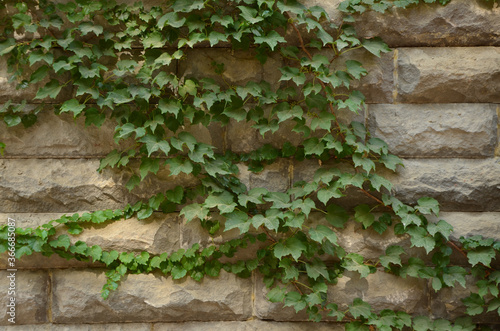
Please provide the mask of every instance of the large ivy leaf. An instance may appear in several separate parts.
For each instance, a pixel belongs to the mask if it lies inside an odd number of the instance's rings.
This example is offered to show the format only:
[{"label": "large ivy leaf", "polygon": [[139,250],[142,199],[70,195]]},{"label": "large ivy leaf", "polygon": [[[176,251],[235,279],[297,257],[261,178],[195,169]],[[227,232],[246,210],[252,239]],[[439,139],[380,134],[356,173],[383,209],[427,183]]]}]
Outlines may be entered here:
[{"label": "large ivy leaf", "polygon": [[53,79],[49,82],[43,87],[39,89],[35,97],[35,99],[44,99],[48,97],[55,99],[63,87],[62,86],[56,79]]},{"label": "large ivy leaf", "polygon": [[366,39],[362,41],[362,46],[371,53],[378,57],[380,57],[382,52],[383,53],[389,52],[391,51],[389,47],[381,39],[377,37],[378,38]]},{"label": "large ivy leaf", "polygon": [[297,261],[305,250],[307,249],[305,244],[295,236],[283,241],[278,243],[274,248],[273,254],[280,260],[283,256],[292,255],[293,259]]}]

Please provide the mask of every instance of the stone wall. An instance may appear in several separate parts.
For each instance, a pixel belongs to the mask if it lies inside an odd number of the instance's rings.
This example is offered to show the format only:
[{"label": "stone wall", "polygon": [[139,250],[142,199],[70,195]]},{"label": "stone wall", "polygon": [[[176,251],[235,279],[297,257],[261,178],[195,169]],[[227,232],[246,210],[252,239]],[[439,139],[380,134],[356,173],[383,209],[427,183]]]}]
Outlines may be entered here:
[{"label": "stone wall", "polygon": [[[423,4],[414,9],[394,10],[387,14],[366,13],[357,26],[359,34],[366,37],[381,36],[394,50],[379,59],[362,52],[353,55],[365,62],[369,73],[358,87],[367,97],[367,104],[356,120],[365,122],[372,134],[385,140],[393,152],[404,159],[405,167],[388,176],[394,183],[396,196],[405,202],[413,202],[424,195],[434,197],[442,204],[440,217],[455,226],[455,237],[479,234],[500,240],[500,155],[498,130],[500,110],[500,8],[494,8],[479,0],[455,0],[445,7]],[[314,324],[307,321],[307,316],[267,301],[265,288],[257,273],[245,280],[224,272],[217,279],[205,278],[200,284],[190,279],[174,280],[154,274],[126,276],[119,289],[104,300],[99,295],[105,279],[101,265],[30,255],[17,262],[17,324],[9,326],[5,309],[0,309],[0,329],[13,330],[263,330],[343,330],[343,325],[326,321]],[[147,177],[146,186],[130,193],[124,186],[128,175],[110,170],[97,173],[99,159],[115,148],[112,141],[114,125],[110,122],[100,129],[84,127],[83,121],[74,122],[72,117],[42,113],[37,124],[30,128],[7,128],[1,123],[0,140],[8,146],[0,162],[0,224],[13,217],[21,227],[33,227],[65,214],[108,208],[118,208],[147,196],[147,190],[167,189],[191,183],[196,179],[180,175],[160,182]],[[379,272],[361,280],[357,274],[347,273],[329,293],[340,305],[360,296],[378,311],[387,308],[452,319],[464,313],[459,299],[468,295],[468,290],[460,287],[435,294],[427,280],[403,279]],[[169,215],[157,214],[146,220],[133,219],[90,228],[72,239],[100,245],[105,249],[133,252],[147,250],[153,253],[168,252],[188,247],[197,242],[206,243],[206,236],[194,222],[186,224],[182,217],[174,213]],[[194,49],[189,62],[176,64],[175,70],[188,76],[212,76],[210,62],[215,59],[226,64],[225,80],[237,83],[257,79],[278,80],[277,64],[281,61],[272,57],[264,67],[250,55],[222,49]],[[313,161],[295,162],[284,160],[257,174],[242,171],[241,178],[249,188],[263,186],[283,192],[295,181],[312,176],[316,165]],[[226,127],[193,128],[196,137],[221,149],[244,152],[269,142],[246,124],[231,123]],[[410,246],[409,239],[369,233],[352,224],[338,233],[340,243],[348,250],[368,257],[381,255],[387,246],[395,244]],[[0,104],[13,96],[23,99],[23,95],[7,82],[6,63],[0,63]],[[7,300],[6,254],[0,257],[0,303]],[[338,1],[310,0],[310,4],[322,4],[333,13]],[[215,241],[238,236],[238,230],[216,235]],[[481,322],[492,324],[500,323],[498,316],[488,315]],[[325,221],[318,215],[311,215],[309,222],[320,223]],[[292,132],[280,130],[277,137],[289,137]],[[424,250],[412,248],[414,254],[423,257]],[[465,264],[461,256],[455,256],[455,264]]]}]

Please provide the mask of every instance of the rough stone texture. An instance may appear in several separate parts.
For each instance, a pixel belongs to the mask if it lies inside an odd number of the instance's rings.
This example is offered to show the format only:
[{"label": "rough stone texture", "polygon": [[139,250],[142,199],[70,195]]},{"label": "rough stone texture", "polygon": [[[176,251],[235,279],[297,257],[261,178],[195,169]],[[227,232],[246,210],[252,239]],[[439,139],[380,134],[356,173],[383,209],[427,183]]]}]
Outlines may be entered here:
[{"label": "rough stone texture", "polygon": [[105,282],[105,274],[101,271],[81,271],[59,270],[53,272],[52,317],[54,323],[78,323],[149,322],[192,321],[231,320],[244,320],[250,317],[252,313],[251,290],[252,286],[250,279],[242,279],[222,271],[218,279],[205,278],[198,283],[190,279],[184,279],[176,281],[159,275],[128,275],[122,280],[119,291],[111,293],[107,300],[103,300],[99,293],[102,286]]},{"label": "rough stone texture", "polygon": [[93,210],[122,208],[129,202],[134,203],[140,198],[145,198],[150,196],[152,192],[159,192],[171,189],[178,185],[185,187],[193,185],[198,182],[192,177],[182,173],[177,176],[168,176],[168,169],[159,170],[157,178],[146,177],[140,187],[129,193],[125,186],[130,174],[106,169],[102,173],[98,173],[99,160],[71,159],[2,159],[0,163],[0,169],[2,173],[0,177],[0,191],[5,198],[0,204],[0,211],[5,212],[65,212],[77,210]]},{"label": "rough stone texture", "polygon": [[375,12],[366,12],[357,18],[356,29],[360,36],[367,38],[378,36],[392,47],[411,46],[475,46],[500,45],[500,22],[498,18],[500,8],[483,0],[454,0],[445,6],[438,4],[429,4],[421,3],[417,6],[412,6],[406,9],[393,9],[383,14]]},{"label": "rough stone texture", "polygon": [[369,105],[369,113],[368,128],[372,135],[385,141],[389,146],[389,150],[396,155],[406,157],[476,157],[493,156],[497,141],[497,122],[496,105],[490,104],[447,104],[443,105],[433,104],[418,105],[408,104],[391,105],[387,104]]},{"label": "rough stone texture", "polygon": [[67,325],[55,324],[28,325],[8,326],[6,327],[5,331],[151,331],[151,324],[141,323],[127,323],[113,324],[109,323],[107,324],[71,324]]},{"label": "rough stone texture", "polygon": [[[47,273],[42,271],[36,271],[18,270],[15,274],[16,324],[33,324],[48,323],[48,318],[47,313],[48,309],[49,277]],[[11,316],[7,315],[6,305],[10,299],[8,292],[10,282],[7,276],[12,273],[4,270],[0,270],[0,287],[2,290],[0,293],[0,302],[2,302],[2,309],[0,309],[0,326],[11,325],[8,320]]]},{"label": "rough stone texture", "polygon": [[408,203],[414,203],[423,196],[433,197],[440,202],[442,211],[470,211],[485,212],[500,211],[500,206],[498,202],[500,198],[500,159],[488,159],[404,159],[404,168],[399,167],[397,174],[391,173],[387,174],[387,178],[393,182],[396,197]]},{"label": "rough stone texture", "polygon": [[[427,314],[428,304],[428,290],[426,280],[409,278],[405,279],[389,274],[382,272],[371,274],[366,278],[360,278],[358,273],[352,272],[345,272],[344,276],[338,280],[338,284],[329,286],[328,294],[328,301],[337,303],[340,309],[346,310],[348,304],[352,304],[353,300],[359,297],[370,304],[373,310],[379,312],[384,309],[401,310],[415,314]],[[267,319],[279,321],[307,321],[307,316],[303,310],[297,314],[292,307],[285,307],[280,303],[272,303],[267,300],[266,295],[268,291],[260,278],[257,276],[255,300],[256,316],[261,319]]]},{"label": "rough stone texture", "polygon": [[201,323],[197,322],[179,323],[173,323],[169,324],[159,323],[154,325],[155,331],[192,331],[205,330],[238,331],[259,331],[263,330],[270,331],[299,331],[303,330],[320,331],[339,331],[344,330],[344,326],[339,323],[313,323],[291,322],[277,322],[254,320],[248,320],[250,321],[238,322],[207,322]]},{"label": "rough stone texture", "polygon": [[397,87],[397,102],[404,103],[500,103],[500,49],[492,47],[477,47],[473,48],[461,47],[447,47],[445,48],[400,48],[398,52],[397,71],[398,76]]},{"label": "rough stone texture", "polygon": [[[281,76],[281,72],[278,69],[282,64],[279,56],[271,55],[263,66],[250,52],[226,50],[228,49],[196,49],[187,51],[186,55],[189,61],[181,61],[179,64],[179,77],[211,78],[220,84],[225,85],[224,80],[237,85],[244,85],[250,81],[260,82],[262,79],[272,84],[278,82]],[[215,72],[211,62],[224,63],[224,70],[222,77]]]}]

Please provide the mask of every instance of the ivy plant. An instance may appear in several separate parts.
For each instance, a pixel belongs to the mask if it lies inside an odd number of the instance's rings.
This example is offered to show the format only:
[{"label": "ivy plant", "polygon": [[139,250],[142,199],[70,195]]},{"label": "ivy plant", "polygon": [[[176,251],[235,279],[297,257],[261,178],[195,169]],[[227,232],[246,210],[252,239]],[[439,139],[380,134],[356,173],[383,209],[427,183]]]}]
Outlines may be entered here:
[{"label": "ivy plant", "polygon": [[[356,35],[354,14],[429,3],[445,4],[450,0],[346,0],[339,5],[341,19],[334,23],[321,6],[308,7],[294,0],[171,0],[147,9],[140,3],[125,5],[111,1],[76,0],[63,3],[46,0],[4,0],[0,5],[0,55],[9,63],[9,82],[20,90],[36,88],[32,101],[6,102],[0,110],[0,116],[8,127],[34,125],[40,112],[68,113],[76,118],[84,116],[86,125],[100,127],[107,121],[115,121],[114,139],[118,147],[101,160],[98,172],[110,167],[128,174],[127,188],[130,192],[165,168],[172,177],[183,173],[195,179],[192,185],[151,193],[151,197],[119,208],[64,216],[35,228],[16,228],[16,258],[35,253],[100,263],[108,268],[101,294],[106,299],[126,274],[161,272],[174,279],[216,277],[223,271],[246,277],[259,272],[268,290],[267,299],[307,313],[312,321],[328,318],[345,323],[346,330],[390,330],[408,327],[418,330],[475,330],[471,317],[487,312],[500,313],[499,272],[492,267],[500,242],[478,236],[451,241],[452,227],[447,221],[430,222],[440,214],[437,200],[425,196],[408,205],[392,195],[392,183],[380,174],[380,169],[396,170],[403,160],[390,153],[386,143],[370,134],[361,122],[340,120],[353,117],[363,110],[364,94],[352,88],[367,72],[361,63],[349,57],[356,48],[378,58],[391,50],[380,38],[364,39]],[[426,316],[411,316],[411,312],[387,310],[375,311],[359,297],[344,307],[327,293],[348,270],[364,278],[378,272],[428,280],[435,291],[459,285],[466,288],[468,279],[475,279],[476,290],[463,301],[467,315],[454,321],[434,320]],[[85,225],[124,221],[131,218],[146,219],[154,213],[179,213],[186,222],[199,222],[208,236],[238,228],[240,237],[216,244],[199,245],[160,254],[107,251],[80,241],[73,244],[69,237],[85,231]],[[224,63],[212,62],[215,78],[181,76],[170,68],[177,61],[189,62],[190,48],[222,47],[251,54],[264,65],[271,57],[280,59],[280,81],[253,80],[239,86],[226,80]],[[410,255],[405,246],[390,245],[376,261],[346,250],[338,243],[338,231],[354,221],[364,230],[382,234],[392,230],[396,236],[409,238],[412,247],[425,249],[429,263]],[[246,122],[262,136],[271,139],[274,144],[262,144],[247,154],[219,148],[197,140],[190,129],[194,126],[225,125]],[[283,159],[295,162],[313,161],[317,166],[311,179],[296,182],[286,191],[274,191],[264,187],[246,187],[238,173],[242,168],[258,173]],[[227,262],[229,257],[255,243],[259,243],[252,259]],[[347,208],[343,202],[355,191],[364,194],[371,202]],[[453,251],[463,255],[470,265],[466,268],[449,263]],[[0,227],[0,253],[8,249],[8,228]],[[293,131],[295,139],[276,138],[279,132]],[[319,214],[323,222],[311,222],[312,216]],[[125,139],[131,144],[119,145]]]}]

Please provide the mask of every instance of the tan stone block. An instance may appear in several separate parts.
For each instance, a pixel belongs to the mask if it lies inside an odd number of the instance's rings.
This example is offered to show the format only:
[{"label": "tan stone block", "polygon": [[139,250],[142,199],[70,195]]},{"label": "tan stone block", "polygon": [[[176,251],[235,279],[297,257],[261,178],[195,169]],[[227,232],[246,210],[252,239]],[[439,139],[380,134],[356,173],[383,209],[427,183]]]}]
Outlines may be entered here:
[{"label": "tan stone block", "polygon": [[477,47],[473,48],[461,47],[433,48],[398,48],[397,81],[398,91],[397,102],[404,103],[495,103],[500,102],[500,50],[494,47]]},{"label": "tan stone block", "polygon": [[393,105],[382,104],[378,105],[369,105],[369,129],[372,135],[385,141],[388,145],[390,152],[403,157],[478,157],[493,156],[497,141],[497,121],[496,106],[489,104],[425,104],[421,105],[409,104]]},{"label": "tan stone block", "polygon": [[234,321],[222,322],[198,322],[176,323],[160,323],[154,324],[155,330],[160,331],[187,331],[210,330],[233,331],[259,331],[263,330],[272,331],[299,331],[303,330],[320,331],[337,331],[344,330],[344,325],[340,323],[326,323],[304,322],[279,322],[255,320],[248,320],[250,321],[238,322]]},{"label": "tan stone block", "polygon": [[107,300],[103,300],[100,296],[100,291],[105,281],[105,274],[101,271],[84,271],[58,270],[53,272],[52,318],[55,323],[99,323],[201,321],[222,320],[244,320],[250,317],[252,313],[252,303],[251,294],[252,284],[249,279],[242,279],[222,271],[219,277],[215,279],[207,277],[198,283],[188,278],[176,281],[159,275],[148,274],[128,275],[123,279],[117,291],[111,293]]},{"label": "tan stone block", "polygon": [[[13,316],[6,313],[8,312],[6,307],[11,297],[15,297],[15,323],[20,325],[27,324],[39,324],[48,322],[48,309],[49,277],[47,272],[41,271],[37,271],[19,270],[14,272],[5,270],[0,270],[0,286],[3,290],[0,293],[0,302],[4,303],[4,307],[0,311],[0,326],[13,325],[7,320]],[[15,296],[11,296],[9,293],[11,287],[14,287]],[[14,274],[15,277],[6,278]],[[16,285],[11,286],[12,282]]]}]

